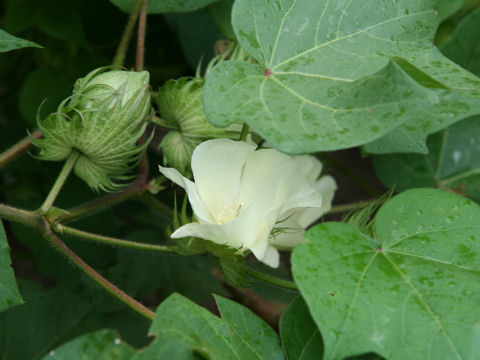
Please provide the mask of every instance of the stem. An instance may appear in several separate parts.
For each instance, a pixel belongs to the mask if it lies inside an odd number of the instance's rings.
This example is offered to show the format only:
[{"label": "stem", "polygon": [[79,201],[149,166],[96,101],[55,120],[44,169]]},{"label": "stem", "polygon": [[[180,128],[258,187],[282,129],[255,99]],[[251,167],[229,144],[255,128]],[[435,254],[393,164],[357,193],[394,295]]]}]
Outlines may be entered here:
[{"label": "stem", "polygon": [[101,287],[121,302],[151,321],[155,318],[155,313],[117,287],[101,275],[85,262],[61,241],[61,239],[54,235],[47,222],[44,234],[45,240],[68,259]]},{"label": "stem", "polygon": [[347,176],[359,185],[365,190],[372,195],[378,197],[382,194],[364,179],[346,167],[331,155],[327,153],[321,153],[321,157]]},{"label": "stem", "polygon": [[19,142],[0,154],[0,169],[5,168],[8,164],[27,152],[29,148],[33,145],[30,137],[37,138],[41,138],[43,135],[40,130],[37,130],[29,136]]},{"label": "stem", "polygon": [[276,286],[284,288],[298,290],[297,286],[294,282],[282,279],[277,278],[263,273],[255,270],[251,268],[247,267],[246,270],[247,274],[257,279]]},{"label": "stem", "polygon": [[124,65],[126,55],[128,48],[129,43],[133,33],[135,26],[137,20],[142,6],[143,0],[136,0],[134,9],[131,13],[126,26],[125,30],[123,34],[115,56],[113,61],[113,65],[121,67]]},{"label": "stem", "polygon": [[57,178],[47,197],[42,205],[39,210],[41,214],[45,214],[51,207],[68,177],[76,162],[80,154],[78,151],[73,151],[69,156],[66,161],[60,173]]},{"label": "stem", "polygon": [[77,220],[85,216],[89,216],[122,202],[144,191],[146,185],[142,182],[136,181],[122,191],[99,198],[86,203],[67,210],[69,214],[63,214],[53,219],[49,219],[53,222],[65,222]]},{"label": "stem", "polygon": [[335,206],[332,207],[330,211],[329,210],[327,214],[343,213],[347,212],[365,207],[377,200],[373,199],[371,200],[359,201],[359,202],[343,204]]},{"label": "stem", "polygon": [[248,135],[249,131],[249,125],[246,123],[244,123],[242,127],[239,139],[241,141],[245,141]]},{"label": "stem", "polygon": [[147,10],[148,0],[144,0],[141,8],[139,22],[138,26],[137,43],[136,64],[135,71],[142,71],[144,63],[145,43],[146,26]]},{"label": "stem", "polygon": [[167,219],[172,219],[174,215],[173,210],[161,202],[148,192],[145,192],[141,194],[140,193],[139,198],[144,204]]},{"label": "stem", "polygon": [[136,242],[107,236],[104,236],[76,229],[59,224],[53,226],[56,232],[71,235],[79,238],[83,238],[101,244],[109,245],[117,247],[139,250],[150,252],[161,253],[176,253],[176,246],[165,246],[143,243]]},{"label": "stem", "polygon": [[0,218],[10,221],[17,222],[27,226],[39,229],[43,229],[43,222],[41,216],[33,212],[12,207],[4,204],[0,204]]}]

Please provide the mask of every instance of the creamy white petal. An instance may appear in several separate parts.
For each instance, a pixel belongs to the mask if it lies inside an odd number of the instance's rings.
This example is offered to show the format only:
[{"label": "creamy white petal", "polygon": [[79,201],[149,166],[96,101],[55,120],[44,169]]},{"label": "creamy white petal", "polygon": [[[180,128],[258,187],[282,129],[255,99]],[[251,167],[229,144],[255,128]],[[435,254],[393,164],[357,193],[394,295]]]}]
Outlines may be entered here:
[{"label": "creamy white petal", "polygon": [[256,146],[247,143],[242,141],[235,141],[228,139],[216,139],[204,142],[197,146],[193,153],[191,165],[196,186],[200,195],[211,214],[215,217],[223,211],[230,205],[236,202],[239,194],[242,172],[246,161],[250,154],[254,152]]},{"label": "creamy white petal", "polygon": [[303,226],[299,223],[299,219],[302,212],[306,210],[313,209],[317,210],[320,208],[297,208],[295,209],[290,209],[279,217],[272,233],[270,236],[270,244],[280,249],[290,249],[298,244],[304,242],[303,235],[305,231],[305,226]]},{"label": "creamy white petal", "polygon": [[280,258],[279,253],[277,249],[271,246],[269,246],[266,250],[262,259],[259,259],[260,261],[273,268],[277,268],[279,266],[279,262]]},{"label": "creamy white petal", "polygon": [[322,164],[319,159],[311,155],[302,155],[298,156],[294,156],[292,157],[297,164],[302,174],[306,177],[310,184],[313,184],[318,178],[321,172],[322,168]]},{"label": "creamy white petal", "polygon": [[159,165],[159,169],[161,173],[173,182],[185,189],[190,203],[192,207],[194,214],[203,222],[209,223],[213,223],[214,219],[205,205],[202,200],[197,190],[196,184],[186,178],[182,176],[180,172],[173,168],[166,168]]},{"label": "creamy white petal", "polygon": [[320,178],[314,185],[315,189],[320,193],[321,193],[323,201],[322,206],[322,210],[325,214],[331,209],[332,203],[337,186],[336,182],[333,177],[329,175],[325,175]]}]

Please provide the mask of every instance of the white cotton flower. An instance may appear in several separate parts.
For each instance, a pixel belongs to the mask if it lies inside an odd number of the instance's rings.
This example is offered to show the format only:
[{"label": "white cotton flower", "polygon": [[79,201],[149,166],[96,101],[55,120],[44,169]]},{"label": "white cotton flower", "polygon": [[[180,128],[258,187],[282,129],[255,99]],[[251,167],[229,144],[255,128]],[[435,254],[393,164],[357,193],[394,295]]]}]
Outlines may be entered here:
[{"label": "white cotton flower", "polygon": [[[309,222],[313,216],[309,212],[314,210],[317,218],[329,208],[335,185],[333,178],[320,186],[315,181],[321,169],[318,160],[310,156],[291,157],[273,149],[265,149],[255,150],[256,146],[245,142],[222,139],[208,140],[196,147],[192,156],[191,165],[195,183],[184,177],[175,169],[160,167],[160,171],[171,180],[185,189],[197,221],[181,226],[171,236],[177,238],[191,236],[205,239],[245,251],[249,250],[261,261],[273,267],[279,266],[279,255],[275,242],[280,241],[279,246],[288,247],[288,241],[277,236],[277,240],[270,234],[281,217],[293,213],[293,218],[301,224],[305,223],[304,216]],[[290,247],[299,242],[297,238]]]}]

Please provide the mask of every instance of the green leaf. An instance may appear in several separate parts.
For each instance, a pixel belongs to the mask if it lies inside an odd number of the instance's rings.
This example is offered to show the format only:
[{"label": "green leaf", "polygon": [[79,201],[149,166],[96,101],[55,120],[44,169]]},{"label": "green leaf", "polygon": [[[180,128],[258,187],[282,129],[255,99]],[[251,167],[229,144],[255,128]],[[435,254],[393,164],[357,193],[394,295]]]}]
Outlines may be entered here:
[{"label": "green leaf", "polygon": [[214,22],[211,13],[206,9],[200,9],[194,12],[171,14],[165,14],[164,17],[170,27],[177,35],[183,53],[189,65],[195,70],[201,62],[203,71],[211,59],[215,56],[214,47],[216,41],[222,39],[218,28]]},{"label": "green leaf", "polygon": [[[420,108],[439,102],[439,96],[446,96],[450,91],[427,89],[414,82],[398,64],[389,64],[390,57],[401,57],[438,82],[443,83],[443,73],[438,74],[428,62],[436,51],[432,44],[438,20],[433,1],[417,1],[407,0],[388,2],[379,0],[340,2],[309,0],[274,2],[267,1],[237,0],[233,7],[232,21],[238,39],[243,48],[257,60],[258,64],[235,62],[224,62],[215,67],[207,79],[205,94],[206,115],[214,125],[224,126],[237,119],[245,119],[253,129],[280,149],[291,153],[312,152],[350,147],[368,142],[380,137],[407,120]],[[445,68],[455,68],[454,64],[446,61]],[[434,60],[443,59],[440,53]],[[428,54],[426,64],[421,63]]]},{"label": "green leaf", "polygon": [[381,181],[388,187],[395,186],[395,190],[402,191],[409,188],[420,187],[435,187],[449,189],[460,193],[480,203],[480,116],[463,120],[429,137],[427,143],[429,151],[428,155],[414,154],[399,154],[375,155],[373,159],[377,173]]},{"label": "green leaf", "polygon": [[288,307],[283,314],[280,323],[280,333],[284,350],[288,360],[315,360],[323,358],[323,341],[320,333],[310,314],[307,306],[301,297],[297,297]]},{"label": "green leaf", "polygon": [[455,32],[448,42],[442,47],[442,52],[461,66],[475,74],[480,76],[480,56],[479,37],[478,30],[480,26],[480,8],[477,9],[464,18],[457,28]]},{"label": "green leaf", "polygon": [[41,48],[43,47],[33,42],[16,37],[0,29],[0,52],[5,52],[9,51],[23,48],[28,47],[32,47]]},{"label": "green leaf", "polygon": [[154,321],[150,330],[151,335],[162,335],[177,340],[203,356],[211,360],[225,360],[262,359],[269,360],[284,359],[278,337],[273,330],[262,320],[248,310],[235,302],[216,296],[216,300],[223,319],[218,318],[205,309],[195,304],[178,294],[173,294],[158,307]]},{"label": "green leaf", "polygon": [[2,223],[0,222],[0,312],[12,306],[22,304],[23,300],[18,289],[15,278],[15,275],[11,266],[10,250]]},{"label": "green leaf", "polygon": [[135,349],[124,343],[121,340],[116,332],[111,330],[102,330],[85,335],[67,343],[52,351],[41,359],[46,360],[69,360],[73,358],[112,360],[122,360],[131,359],[135,352]]},{"label": "green leaf", "polygon": [[215,22],[219,28],[223,36],[227,38],[232,40],[236,39],[231,20],[231,16],[232,8],[234,0],[221,0],[216,2],[209,6],[209,10]]},{"label": "green leaf", "polygon": [[[177,12],[188,12],[196,10],[218,1],[219,0],[149,0],[147,10],[149,14],[155,14]],[[123,11],[129,13],[133,10],[136,0],[109,0]]]},{"label": "green leaf", "polygon": [[432,51],[416,61],[422,63],[421,67],[430,67],[429,72],[436,73],[439,79],[453,91],[441,94],[439,102],[425,108],[402,125],[379,140],[365,146],[365,151],[373,153],[408,152],[427,153],[426,139],[428,135],[438,131],[460,120],[480,113],[480,80],[459,66],[461,66],[477,75],[480,75],[480,51],[478,45],[478,29],[480,25],[480,7],[462,21],[449,41],[442,48],[443,53],[459,65],[455,65],[447,60],[437,51]]},{"label": "green leaf", "polygon": [[42,360],[70,360],[72,357],[81,359],[102,360],[151,360],[162,359],[191,360],[195,359],[191,351],[187,349],[180,344],[175,342],[168,341],[168,339],[157,338],[155,342],[146,348],[138,351],[123,341],[116,331],[105,329],[81,336],[49,352]]},{"label": "green leaf", "polygon": [[463,6],[466,2],[466,0],[437,0],[437,8],[440,15],[440,17],[441,21],[442,21],[448,18],[454,14],[463,7]]},{"label": "green leaf", "polygon": [[480,298],[480,206],[465,198],[438,189],[416,189],[407,191],[385,203],[378,212],[374,221],[375,234],[373,238],[364,234],[356,227],[342,223],[324,223],[309,230],[306,235],[308,242],[295,248],[292,260],[294,277],[315,321],[323,336],[325,347],[325,359],[340,359],[349,355],[374,352],[391,360],[400,359],[418,360],[433,359],[468,359],[471,342],[480,313],[478,305]]}]

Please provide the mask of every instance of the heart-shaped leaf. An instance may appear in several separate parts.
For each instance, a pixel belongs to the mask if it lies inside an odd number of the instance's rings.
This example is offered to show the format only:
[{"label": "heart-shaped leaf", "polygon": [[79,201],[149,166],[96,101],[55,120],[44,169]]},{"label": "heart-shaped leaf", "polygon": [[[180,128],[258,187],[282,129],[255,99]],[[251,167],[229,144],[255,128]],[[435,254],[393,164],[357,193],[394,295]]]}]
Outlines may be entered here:
[{"label": "heart-shaped leaf", "polygon": [[0,222],[0,312],[14,305],[22,304],[23,301],[17,286],[14,273],[11,267],[10,250],[2,223]]},{"label": "heart-shaped leaf", "polygon": [[[422,107],[440,103],[440,98],[452,96],[451,85],[465,90],[474,81],[447,59],[432,44],[438,21],[438,15],[433,1],[406,0],[386,2],[381,0],[349,1],[305,0],[274,2],[263,0],[237,0],[233,6],[232,20],[237,37],[242,47],[256,59],[258,65],[233,61],[220,63],[207,78],[204,101],[207,116],[214,125],[223,126],[240,119],[249,123],[253,129],[280,149],[293,153],[340,149],[366,143],[380,137],[404,122]],[[450,83],[444,79],[448,71],[461,71]],[[387,66],[390,58],[405,58]]]},{"label": "heart-shaped leaf", "polygon": [[385,203],[378,212],[374,221],[374,238],[362,233],[360,229],[344,223],[324,223],[309,230],[306,236],[309,242],[294,249],[292,262],[294,277],[315,321],[322,333],[325,346],[325,359],[340,359],[346,356],[368,352],[375,352],[389,359],[429,360],[438,359],[469,359],[477,321],[480,317],[480,234],[480,206],[468,199],[438,189],[415,189],[403,193]]}]

